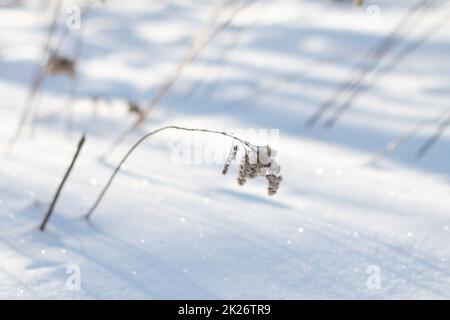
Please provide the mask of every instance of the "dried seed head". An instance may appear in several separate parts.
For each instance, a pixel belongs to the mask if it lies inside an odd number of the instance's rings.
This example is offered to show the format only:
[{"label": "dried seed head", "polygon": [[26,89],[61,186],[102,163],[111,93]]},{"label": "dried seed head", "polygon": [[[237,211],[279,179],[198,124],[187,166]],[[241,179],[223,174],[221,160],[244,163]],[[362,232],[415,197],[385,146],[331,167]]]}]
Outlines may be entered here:
[{"label": "dried seed head", "polygon": [[76,69],[75,61],[71,59],[63,57],[57,56],[52,56],[47,63],[47,67],[50,74],[56,75],[57,74],[64,74],[70,77],[70,78],[74,78],[75,76],[75,67]]},{"label": "dried seed head", "polygon": [[222,174],[225,175],[226,175],[228,171],[232,161],[234,161],[236,157],[238,149],[238,146],[236,145],[234,145],[231,150],[226,162],[222,171]]},{"label": "dried seed head", "polygon": [[128,101],[128,109],[129,113],[135,113],[139,114],[141,113],[141,109],[137,103],[133,101]]},{"label": "dried seed head", "polygon": [[272,188],[268,187],[267,191],[269,196],[275,195],[276,194],[276,190]]},{"label": "dried seed head", "polygon": [[[237,181],[240,186],[241,184],[241,186],[245,184],[248,176],[247,169],[247,165],[245,161],[246,160],[242,161],[240,165],[239,170]],[[245,155],[244,158],[245,160]]]},{"label": "dried seed head", "polygon": [[237,181],[238,185],[242,186],[246,183],[247,179],[242,170],[241,171],[240,169],[239,174],[237,178]]},{"label": "dried seed head", "polygon": [[131,114],[136,114],[139,119],[143,119],[144,118],[144,114],[143,110],[139,105],[139,104],[134,101],[129,100],[128,103],[128,112]]},{"label": "dried seed head", "polygon": [[244,178],[238,177],[237,181],[238,185],[243,186],[246,182],[247,180]]},{"label": "dried seed head", "polygon": [[257,147],[256,150],[246,150],[240,165],[237,181],[239,185],[244,185],[249,178],[254,178],[258,176],[265,176],[268,182],[268,194],[273,195],[277,192],[283,177],[279,175],[281,168],[274,158],[277,152],[268,146],[264,146],[262,147]]},{"label": "dried seed head", "polygon": [[268,195],[275,195],[278,190],[280,184],[282,180],[282,176],[278,176],[271,174],[269,175],[266,176],[266,177],[268,181],[268,187],[267,192],[268,190]]},{"label": "dried seed head", "polygon": [[276,151],[271,148],[268,146],[261,146],[263,147],[258,147],[257,150],[259,162],[261,164],[267,165],[271,163],[276,155]]},{"label": "dried seed head", "polygon": [[224,167],[222,171],[222,175],[226,175],[228,172],[230,165],[231,164],[227,163],[224,165]]}]

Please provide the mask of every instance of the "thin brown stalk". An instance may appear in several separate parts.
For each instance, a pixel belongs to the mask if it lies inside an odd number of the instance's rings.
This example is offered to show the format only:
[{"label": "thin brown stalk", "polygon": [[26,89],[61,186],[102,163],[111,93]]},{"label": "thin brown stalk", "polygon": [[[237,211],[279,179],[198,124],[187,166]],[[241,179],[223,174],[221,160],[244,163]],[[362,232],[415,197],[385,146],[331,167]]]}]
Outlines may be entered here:
[{"label": "thin brown stalk", "polygon": [[208,133],[222,135],[226,136],[240,143],[245,147],[255,150],[256,146],[252,145],[252,144],[229,133],[222,131],[210,130],[206,129],[188,128],[170,125],[172,126],[166,126],[153,131],[145,135],[136,142],[127,152],[116,167],[113,172],[103,189],[92,206],[85,215],[85,219],[89,219],[102,200],[113,181],[116,176],[124,163],[138,146],[150,137],[162,131],[170,129],[186,131]]},{"label": "thin brown stalk", "polygon": [[416,154],[417,159],[418,158],[423,158],[426,154],[431,148],[439,139],[444,133],[446,129],[450,126],[450,114],[448,114],[446,118],[439,125],[434,133],[422,146],[418,151]]},{"label": "thin brown stalk", "polygon": [[[47,61],[44,61],[44,64],[38,73],[32,84],[23,109],[20,115],[17,127],[15,133],[11,139],[9,143],[8,151],[11,151],[13,147],[16,142],[20,137],[22,132],[31,112],[33,107],[33,103],[34,99],[42,85],[45,79],[49,72],[49,66],[48,61],[50,61],[57,56],[65,40],[69,33],[69,28],[64,28],[64,31],[59,40],[56,46],[53,50],[48,49],[47,51],[51,52],[48,57]],[[89,2],[86,6],[81,15],[82,20],[92,7],[93,2]]]},{"label": "thin brown stalk", "polygon": [[245,8],[256,2],[258,0],[248,0],[244,4],[238,7],[231,15],[226,22],[216,27],[211,32],[205,32],[207,33],[202,42],[194,38],[194,45],[189,46],[190,50],[179,63],[170,77],[166,79],[156,92],[145,110],[143,110],[143,116],[138,119],[134,122],[115,139],[106,150],[102,156],[103,159],[110,155],[118,145],[119,145],[147,119],[149,115],[157,106],[161,100],[170,90],[183,73],[187,66],[191,65],[211,42],[213,39],[230,25],[238,13]]},{"label": "thin brown stalk", "polygon": [[51,44],[51,41],[56,30],[59,14],[61,9],[62,1],[57,1],[54,9],[52,21],[48,33],[46,43],[45,43],[43,55],[41,60],[44,62],[43,66],[39,67],[33,80],[30,89],[28,96],[26,100],[24,108],[19,119],[18,125],[15,133],[13,137],[10,141],[9,149],[11,149],[16,141],[20,136],[29,114],[32,110],[32,103],[48,71],[47,69],[48,67],[47,62],[54,53],[52,53],[50,48]]},{"label": "thin brown stalk", "polygon": [[53,212],[55,206],[59,198],[61,192],[72,170],[84,144],[86,139],[84,133],[78,143],[76,151],[69,166],[66,171],[61,182],[60,183],[55,194],[47,212],[46,215],[39,228],[42,231],[44,231],[47,224]]},{"label": "thin brown stalk", "polygon": [[[73,106],[77,98],[77,91],[79,83],[79,75],[77,75],[71,79],[70,95],[69,99],[67,107],[66,105],[67,113],[66,125],[69,135],[73,129],[74,121],[74,113]],[[86,20],[81,24],[79,34],[76,45],[75,52],[73,60],[78,71],[80,67],[80,62],[83,50],[84,38],[87,20]],[[85,10],[84,16],[86,17],[89,12],[89,7]]]},{"label": "thin brown stalk", "polygon": [[[317,72],[319,69],[328,67],[325,61],[331,58],[324,56],[309,62],[306,69],[296,71],[289,74],[283,75],[276,78],[273,82],[268,85],[262,85],[258,88],[256,93],[252,94],[252,96],[248,98],[247,102],[245,104],[247,108],[251,107],[266,99],[269,96],[277,93],[296,83],[309,76],[314,72]],[[342,59],[342,57],[337,55],[332,58],[337,59]]]},{"label": "thin brown stalk", "polygon": [[[235,36],[233,40],[231,45],[222,50],[222,54],[218,60],[218,64],[223,68],[227,61],[228,56],[232,50],[238,43],[240,36],[241,33],[243,29],[240,29]],[[206,77],[199,83],[193,83],[183,99],[184,101],[188,100],[192,97],[199,91],[207,86],[207,84],[211,82],[211,81],[210,77]]]},{"label": "thin brown stalk", "polygon": [[[48,31],[46,43],[44,47],[43,54],[41,61],[46,61],[48,58],[50,51],[50,47],[52,40],[57,28],[58,20],[61,9],[62,3],[62,1],[56,1],[51,24],[50,23],[50,27]],[[43,70],[40,67],[38,73],[39,73]]]},{"label": "thin brown stalk", "polygon": [[366,87],[360,84],[340,106],[329,116],[324,125],[329,128],[333,126],[346,111],[351,108],[355,101],[359,97],[370,88],[374,86],[382,77],[384,75],[391,71],[406,58],[418,49],[440,30],[446,26],[450,21],[450,11],[444,17],[434,24],[416,41],[414,41],[397,52],[386,67],[377,69],[375,73],[373,74],[371,79],[369,78],[370,85],[366,84]]},{"label": "thin brown stalk", "polygon": [[410,131],[403,135],[392,140],[387,143],[379,150],[375,154],[370,162],[375,163],[380,159],[391,153],[395,152],[400,146],[407,142],[418,134],[427,124],[434,123],[438,122],[442,117],[446,115],[450,115],[449,111],[445,111],[445,112],[438,115],[438,117],[434,117],[431,119],[427,119],[416,124]]},{"label": "thin brown stalk", "polygon": [[198,91],[203,90],[205,93],[205,101],[208,102],[212,98],[220,84],[226,72],[228,66],[230,62],[230,58],[233,52],[240,44],[245,33],[245,32],[249,33],[251,29],[253,29],[259,20],[261,15],[258,15],[256,19],[250,24],[240,27],[233,35],[233,37],[229,45],[224,48],[218,61],[219,61],[220,73],[214,81],[214,75],[208,79],[204,79],[201,83],[196,85],[195,88],[191,88],[190,92],[187,98],[188,99],[192,96]]},{"label": "thin brown stalk", "polygon": [[[397,24],[390,34],[384,38],[373,47],[369,49],[352,69],[346,81],[339,85],[329,99],[325,101],[313,115],[306,121],[305,126],[308,127],[313,127],[323,116],[346,92],[351,91],[360,83],[361,83],[370,72],[375,69],[395,44],[398,37],[400,36],[404,37],[412,31],[416,23],[410,25],[416,13],[420,13],[433,4],[430,0],[420,0],[417,4],[410,8]],[[365,61],[370,58],[375,60],[368,65],[364,65]]]}]

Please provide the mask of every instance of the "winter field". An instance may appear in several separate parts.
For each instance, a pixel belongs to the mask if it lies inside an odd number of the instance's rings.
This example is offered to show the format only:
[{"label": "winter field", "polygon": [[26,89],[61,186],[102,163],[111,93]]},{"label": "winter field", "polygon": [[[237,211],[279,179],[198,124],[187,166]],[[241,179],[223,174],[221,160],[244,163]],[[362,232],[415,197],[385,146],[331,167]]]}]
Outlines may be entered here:
[{"label": "winter field", "polygon": [[[288,0],[224,1],[192,0],[109,0],[88,5],[88,1],[63,1],[49,47],[76,61],[75,81],[65,74],[48,74],[31,101],[31,111],[19,136],[14,137],[35,76],[44,66],[45,49],[57,2],[31,0],[20,3],[0,1],[0,299],[413,299],[450,299],[450,129],[450,4],[446,1],[423,1],[430,6],[410,12],[417,1],[370,0],[358,7],[350,1]],[[236,183],[243,147],[226,175],[221,174],[233,140],[222,135],[174,130],[161,131],[140,145],[128,159],[90,219],[83,219],[124,154],[143,134],[168,125],[226,131],[253,144],[275,148],[283,179],[276,195],[268,196],[266,177],[258,177],[241,186]],[[142,115],[128,110],[127,101],[133,100],[144,109],[173,75],[177,77],[142,123],[105,158],[101,154]],[[306,124],[342,85],[373,67],[357,88],[357,96],[330,128],[333,115],[353,92],[345,89],[312,126]],[[43,233],[38,229],[84,132],[87,138]],[[90,9],[81,18],[81,25],[69,29],[74,6]],[[400,24],[404,28],[388,38]],[[372,53],[385,41],[377,56]]]}]

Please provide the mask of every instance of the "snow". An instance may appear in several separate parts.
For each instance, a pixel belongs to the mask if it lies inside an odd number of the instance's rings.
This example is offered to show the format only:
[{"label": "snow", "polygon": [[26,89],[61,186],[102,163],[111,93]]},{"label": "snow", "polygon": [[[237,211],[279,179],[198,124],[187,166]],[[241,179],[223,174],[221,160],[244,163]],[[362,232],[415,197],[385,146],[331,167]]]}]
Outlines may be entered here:
[{"label": "snow", "polygon": [[[144,103],[152,97],[161,81],[170,75],[192,37],[205,25],[215,2],[206,0],[128,1],[109,0],[103,5],[96,5],[87,17],[82,59],[80,63],[81,80],[75,105],[75,128],[70,134],[65,127],[69,82],[62,76],[47,79],[44,93],[39,99],[39,112],[33,132],[28,126],[10,154],[5,154],[26,98],[35,66],[39,62],[51,11],[35,1],[23,7],[0,7],[0,160],[0,299],[282,299],[309,298],[406,299],[450,298],[449,135],[447,131],[423,159],[415,159],[415,152],[436,128],[430,124],[396,151],[372,164],[373,155],[389,141],[411,131],[417,123],[434,117],[448,108],[450,73],[450,24],[441,30],[360,98],[333,128],[305,129],[304,122],[346,77],[365,51],[388,34],[414,1],[373,1],[362,8],[332,1],[262,0],[241,13],[228,29],[217,37],[193,65],[189,66],[146,123],[105,161],[98,158],[118,133],[134,120],[126,111],[126,98]],[[280,129],[276,147],[283,180],[276,196],[266,196],[266,181],[262,178],[249,180],[243,187],[236,184],[240,155],[225,177],[220,174],[232,141],[209,134],[166,131],[152,137],[132,155],[88,223],[83,217],[123,154],[143,133],[169,125],[239,132],[251,141],[258,129]],[[190,164],[174,159],[173,147],[185,139],[199,143],[205,149],[221,152],[222,162]],[[87,133],[87,142],[64,189],[45,233],[37,229],[70,161],[82,131]],[[449,4],[430,12],[403,42],[408,43],[450,9]],[[368,23],[367,5],[377,5],[382,13],[378,24]],[[373,289],[367,283],[374,265],[380,269],[381,288]],[[81,286],[75,289],[67,284],[74,266],[79,267]],[[62,50],[70,56],[75,38],[69,37]],[[90,97],[97,94],[111,100],[94,105]],[[227,51],[225,64],[220,60]]]}]

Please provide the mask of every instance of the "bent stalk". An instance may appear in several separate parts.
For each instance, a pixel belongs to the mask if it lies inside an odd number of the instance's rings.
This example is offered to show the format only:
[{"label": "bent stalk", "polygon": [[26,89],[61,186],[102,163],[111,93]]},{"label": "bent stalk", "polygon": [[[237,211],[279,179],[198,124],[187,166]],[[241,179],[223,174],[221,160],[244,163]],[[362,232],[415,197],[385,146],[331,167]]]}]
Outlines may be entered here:
[{"label": "bent stalk", "polygon": [[89,219],[98,206],[105,195],[107,191],[111,185],[115,177],[118,173],[124,163],[138,146],[150,137],[162,131],[170,129],[186,131],[199,132],[209,133],[223,135],[241,143],[244,147],[247,147],[253,150],[257,147],[250,143],[231,134],[226,132],[213,130],[193,128],[188,128],[177,126],[165,126],[149,133],[145,135],[136,142],[128,151],[116,167],[113,172],[105,186],[102,190],[100,194],[92,206],[85,215],[85,219]]}]

